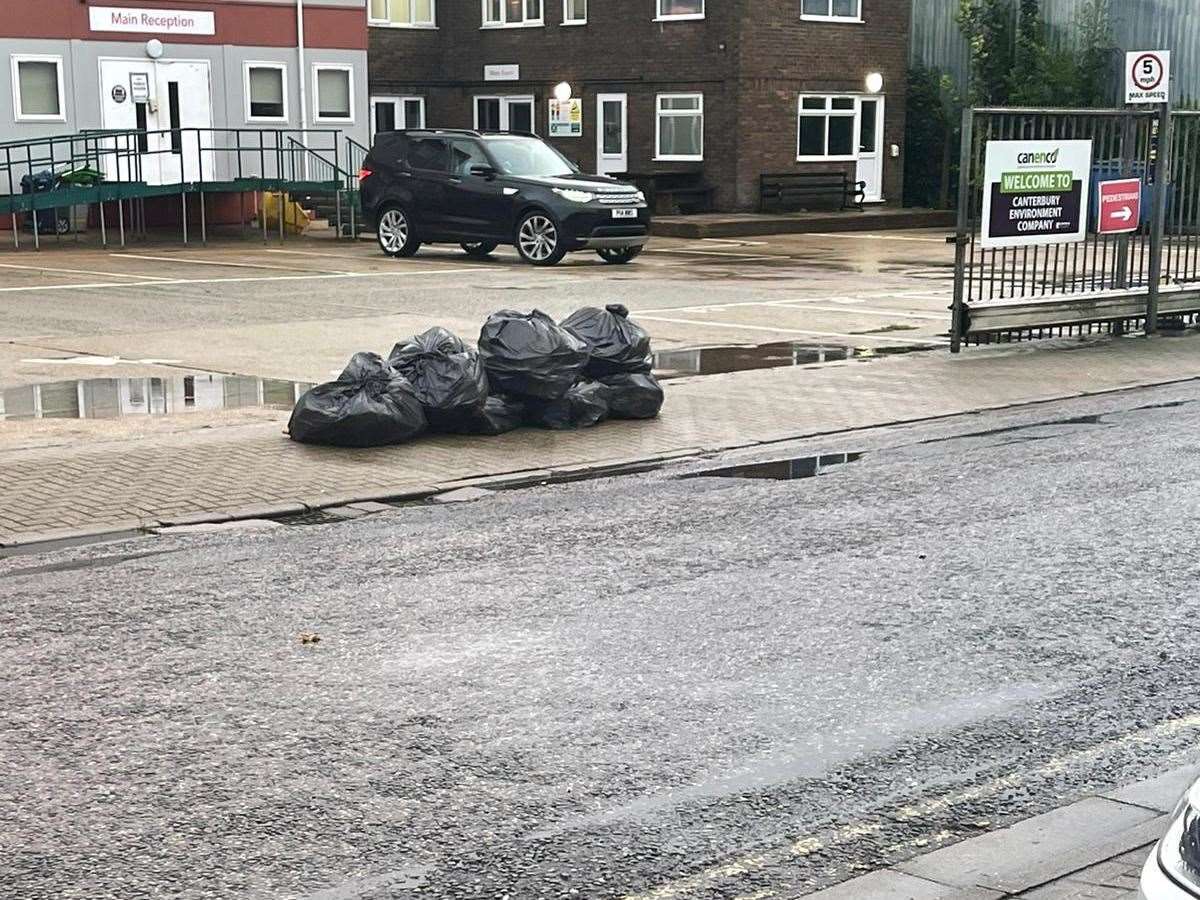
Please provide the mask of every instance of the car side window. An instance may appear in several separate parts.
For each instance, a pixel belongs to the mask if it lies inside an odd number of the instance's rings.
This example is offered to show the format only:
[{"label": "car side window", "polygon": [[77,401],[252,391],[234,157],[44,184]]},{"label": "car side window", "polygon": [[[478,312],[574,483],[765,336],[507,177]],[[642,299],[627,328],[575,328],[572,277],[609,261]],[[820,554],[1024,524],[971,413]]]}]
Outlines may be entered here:
[{"label": "car side window", "polygon": [[477,165],[491,165],[480,146],[471,140],[453,140],[451,147],[451,172],[457,176],[466,176],[470,174],[471,167]]},{"label": "car side window", "polygon": [[415,169],[446,173],[449,167],[449,149],[445,140],[440,138],[411,138],[409,146],[408,159],[409,166]]}]

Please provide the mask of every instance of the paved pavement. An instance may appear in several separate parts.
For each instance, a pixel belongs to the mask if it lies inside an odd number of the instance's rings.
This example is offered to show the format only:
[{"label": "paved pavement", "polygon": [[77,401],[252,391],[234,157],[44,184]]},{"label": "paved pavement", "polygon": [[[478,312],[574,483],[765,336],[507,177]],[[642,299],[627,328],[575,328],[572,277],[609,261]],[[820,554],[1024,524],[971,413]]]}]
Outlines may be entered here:
[{"label": "paved pavement", "polygon": [[259,418],[208,429],[171,430],[171,419],[163,420],[164,430],[139,432],[136,439],[104,439],[80,421],[16,423],[0,447],[0,470],[5,486],[5,504],[0,510],[0,545],[15,545],[77,535],[201,521],[283,514],[368,499],[423,495],[466,483],[515,476],[534,480],[582,469],[646,462],[794,438],[923,419],[1197,377],[1196,337],[1152,339],[1128,338],[1055,351],[1028,348],[1005,351],[980,351],[955,358],[939,353],[692,378],[669,383],[663,417],[651,422],[613,422],[579,433],[522,430],[497,438],[430,436],[400,447],[354,451],[296,445],[282,435],[287,413],[260,411]]},{"label": "paved pavement", "polygon": [[[985,865],[971,839],[1025,836],[1046,878],[1075,835],[1101,844],[1099,809],[1147,844],[1162,810],[1116,789],[1194,760],[1200,728],[1193,552],[1185,536],[1194,524],[1200,385],[1193,382],[738,451],[718,463],[862,452],[822,477],[794,481],[682,478],[719,462],[696,459],[644,474],[484,495],[473,503],[410,505],[333,523],[202,534],[178,533],[0,560],[0,668],[5,674],[4,728],[0,728],[0,884],[24,900],[158,896],[362,898],[583,896],[593,900],[791,899],[885,867],[948,886],[1015,867]],[[947,862],[955,845],[978,860],[971,871]],[[1037,820],[1070,803],[1074,820]],[[1083,350],[1056,356],[1090,367]]]}]

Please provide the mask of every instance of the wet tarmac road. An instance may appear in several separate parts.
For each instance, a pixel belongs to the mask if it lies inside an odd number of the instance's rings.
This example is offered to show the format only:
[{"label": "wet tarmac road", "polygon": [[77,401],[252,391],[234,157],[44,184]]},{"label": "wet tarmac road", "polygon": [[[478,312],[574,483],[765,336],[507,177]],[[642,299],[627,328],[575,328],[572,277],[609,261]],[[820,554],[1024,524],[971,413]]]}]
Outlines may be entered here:
[{"label": "wet tarmac road", "polygon": [[1168,767],[1195,747],[1199,725],[1194,553],[1200,388],[1187,384],[805,444],[754,459],[862,453],[858,459],[800,480],[676,476],[751,459],[690,464],[645,475],[497,494],[468,505],[410,507],[342,524],[115,544],[0,562],[0,668],[5,674],[4,728],[0,728],[0,885],[18,897],[367,897],[785,898]]}]

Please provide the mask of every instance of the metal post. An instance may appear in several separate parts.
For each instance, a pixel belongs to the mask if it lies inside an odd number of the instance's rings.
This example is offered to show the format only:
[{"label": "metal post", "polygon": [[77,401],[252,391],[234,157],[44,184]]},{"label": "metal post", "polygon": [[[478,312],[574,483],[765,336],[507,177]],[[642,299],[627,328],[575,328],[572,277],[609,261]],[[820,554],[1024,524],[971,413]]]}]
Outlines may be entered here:
[{"label": "metal post", "polygon": [[[1136,150],[1136,122],[1132,114],[1126,113],[1122,120],[1121,141],[1121,177],[1131,177],[1134,172],[1134,154]],[[1114,287],[1124,289],[1128,288],[1129,284],[1128,262],[1130,237],[1128,233],[1118,235],[1116,268],[1114,274]]]},{"label": "metal post", "polygon": [[957,225],[955,243],[955,269],[951,334],[951,353],[960,353],[965,323],[965,285],[967,252],[971,236],[970,210],[973,145],[974,110],[969,107],[963,110],[961,134]]},{"label": "metal post", "polygon": [[279,226],[279,240],[282,244],[284,240],[284,193],[281,189],[279,192],[279,201],[277,211]]},{"label": "metal post", "polygon": [[20,250],[19,229],[18,217],[15,211],[11,215],[12,228],[14,239],[14,250]]},{"label": "metal post", "polygon": [[207,246],[206,200],[206,196],[202,189],[200,196],[200,213],[202,240],[202,245]]},{"label": "metal post", "polygon": [[336,217],[337,235],[337,239],[341,240],[343,236],[342,211],[341,202],[342,191],[340,189],[335,192]]},{"label": "metal post", "polygon": [[187,213],[186,194],[185,190],[181,190],[180,197],[181,197],[182,227],[182,238],[185,246],[188,242]]},{"label": "metal post", "polygon": [[117,200],[118,209],[120,244],[122,249],[126,246],[124,216],[124,202],[119,196]]},{"label": "metal post", "polygon": [[1170,102],[1161,105],[1159,113],[1159,144],[1157,160],[1155,166],[1155,190],[1152,220],[1148,294],[1145,331],[1148,336],[1158,331],[1158,310],[1163,266],[1165,226],[1168,194],[1171,184],[1171,156],[1173,133],[1173,119]]},{"label": "metal post", "polygon": [[268,234],[266,213],[265,204],[265,191],[261,189],[258,193],[258,214],[262,231],[264,244],[268,243]]},{"label": "metal post", "polygon": [[100,197],[98,204],[99,220],[100,225],[102,246],[108,248],[104,203],[102,193]]}]

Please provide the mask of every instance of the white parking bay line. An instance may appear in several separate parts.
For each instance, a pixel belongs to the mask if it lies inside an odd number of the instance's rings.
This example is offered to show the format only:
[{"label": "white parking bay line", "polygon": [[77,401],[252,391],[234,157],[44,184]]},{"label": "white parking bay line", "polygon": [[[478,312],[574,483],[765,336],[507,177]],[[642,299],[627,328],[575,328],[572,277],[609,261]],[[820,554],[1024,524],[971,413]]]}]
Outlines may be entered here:
[{"label": "white parking bay line", "polygon": [[40,285],[27,286],[0,287],[0,293],[33,292],[59,290],[88,290],[118,288],[128,290],[132,288],[148,288],[200,284],[259,283],[318,280],[355,279],[385,277],[392,278],[452,274],[479,271],[473,268],[463,267],[451,269],[392,272],[386,273],[334,273],[324,274],[194,279],[163,279],[136,284],[125,282],[102,282],[82,284]]},{"label": "white parking bay line", "polygon": [[128,278],[144,279],[154,281],[161,280],[161,276],[154,276],[131,273],[126,273],[43,266],[34,266],[6,263],[2,263],[0,267],[12,269],[45,272],[52,272],[62,274],[81,274]]},{"label": "white parking bay line", "polygon": [[786,260],[790,257],[753,255],[721,251],[676,249],[666,248],[656,248],[645,251],[650,253],[695,255],[719,257],[743,260],[766,260],[781,259]]},{"label": "white parking bay line", "polygon": [[839,338],[854,341],[876,341],[908,345],[918,344],[949,343],[944,339],[931,336],[915,336],[904,338],[867,334],[856,334],[761,326],[653,316],[638,312],[635,317],[639,320],[709,327],[817,337]]},{"label": "white parking bay line", "polygon": [[[242,268],[249,268],[289,272],[294,273],[298,271],[295,267],[279,266],[264,264],[202,259],[187,257],[158,256],[123,253],[111,253],[112,256],[126,258],[187,264]],[[353,274],[355,273],[339,272],[320,272],[316,274]]]}]

